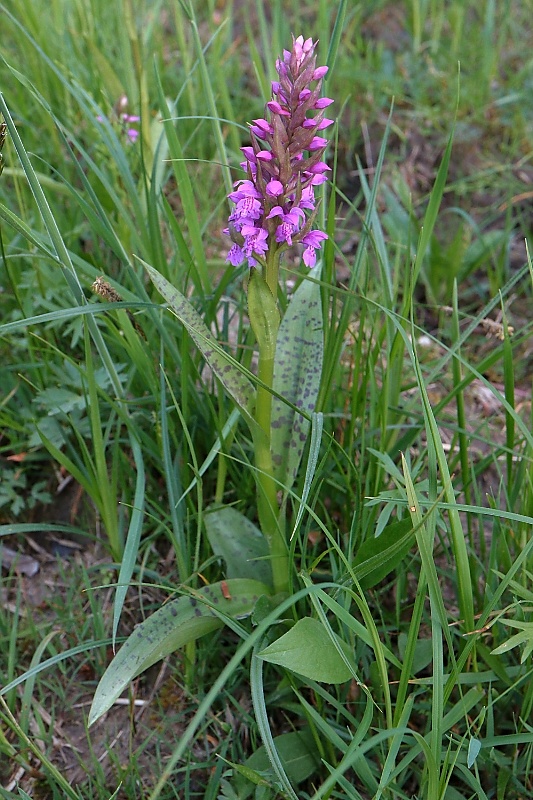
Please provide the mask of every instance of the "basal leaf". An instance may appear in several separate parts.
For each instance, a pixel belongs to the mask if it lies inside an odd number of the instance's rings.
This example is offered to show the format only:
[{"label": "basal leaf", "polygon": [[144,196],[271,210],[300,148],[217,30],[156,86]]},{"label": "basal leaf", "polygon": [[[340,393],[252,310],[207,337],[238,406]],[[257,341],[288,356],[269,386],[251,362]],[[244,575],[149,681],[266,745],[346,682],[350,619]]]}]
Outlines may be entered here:
[{"label": "basal leaf", "polygon": [[[432,662],[433,656],[432,642],[431,638],[418,638],[415,643],[414,653],[412,667],[412,673],[416,675],[426,668]],[[408,642],[408,635],[403,632],[398,635],[398,647],[400,658],[404,660]]]},{"label": "basal leaf", "polygon": [[[311,776],[319,766],[320,760],[315,741],[309,729],[304,729],[300,731],[294,731],[274,737],[275,746],[288,776],[292,783],[299,784]],[[254,790],[254,785],[263,785],[269,782],[265,778],[270,778],[270,785],[275,786],[276,780],[265,747],[261,746],[249,757],[243,765],[233,765],[237,774],[234,780],[239,800],[244,800],[251,795]]]},{"label": "basal leaf", "polygon": [[379,537],[373,537],[366,539],[358,550],[354,564],[354,571],[363,589],[367,589],[374,586],[396,568],[406,555],[411,547],[415,537],[413,530],[413,525],[410,519],[404,519],[386,526]]},{"label": "basal leaf", "polygon": [[259,581],[236,579],[209,585],[190,595],[182,596],[166,604],[138,626],[123,645],[105,672],[96,690],[89,716],[90,725],[109,709],[131,680],[149,667],[185,644],[223,626],[223,620],[212,610],[211,606],[231,617],[240,618],[250,615],[259,596],[270,593],[270,588]]},{"label": "basal leaf", "polygon": [[[301,619],[286,633],[258,654],[260,658],[288,669],[314,681],[336,684],[348,681],[352,676],[352,671],[335,646],[328,632],[324,626],[318,619],[307,617]],[[345,655],[346,660],[355,668],[352,652],[346,643],[334,634],[337,643]]]},{"label": "basal leaf", "polygon": [[214,554],[223,558],[226,564],[226,574],[228,578],[252,578],[268,585],[272,584],[272,576],[270,564],[268,558],[269,552],[268,543],[259,530],[253,523],[236,509],[231,507],[220,507],[207,512],[204,520],[209,541]]},{"label": "basal leaf", "polygon": [[[278,334],[275,359],[274,378],[274,390],[293,405],[309,414],[314,411],[321,380],[323,357],[323,323],[319,283],[304,279],[294,294],[282,320]],[[309,421],[281,400],[274,398],[272,412],[272,447],[275,476],[288,490],[296,477],[309,431]]]}]

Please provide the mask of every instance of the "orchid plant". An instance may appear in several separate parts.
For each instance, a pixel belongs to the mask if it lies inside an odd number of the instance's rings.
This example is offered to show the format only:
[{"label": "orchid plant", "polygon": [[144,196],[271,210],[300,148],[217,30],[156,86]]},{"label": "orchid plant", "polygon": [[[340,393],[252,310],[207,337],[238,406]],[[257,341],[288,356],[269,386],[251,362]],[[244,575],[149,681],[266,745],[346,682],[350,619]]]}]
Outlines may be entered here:
[{"label": "orchid plant", "polygon": [[[266,608],[288,609],[292,601],[288,534],[286,530],[287,501],[299,470],[308,439],[320,442],[320,415],[316,410],[323,360],[323,327],[318,254],[327,235],[316,226],[318,205],[314,190],[326,181],[329,168],[323,159],[328,141],[320,134],[334,122],[324,114],[333,101],[320,95],[326,66],[316,66],[316,43],[299,35],[276,63],[278,79],[272,83],[272,97],[266,105],[264,118],[255,119],[250,127],[251,146],[242,147],[244,176],[238,179],[228,197],[233,205],[225,233],[233,240],[226,260],[236,268],[246,262],[250,270],[247,287],[249,320],[257,341],[258,355],[257,380],[255,386],[241,366],[222,348],[188,300],[150,265],[144,264],[151,279],[184,326],[248,424],[254,444],[258,526],[233,507],[214,505],[205,516],[205,527],[213,553],[225,562],[226,579],[195,590],[186,590],[138,626],[120,650],[98,686],[90,716],[92,722],[107,710],[133,677],[175,649],[228,622],[252,614],[260,596],[269,598]],[[296,665],[296,671],[317,680],[347,680],[354,673],[340,639],[321,661],[319,670],[303,657]],[[302,262],[313,271],[313,280],[303,279],[288,303],[278,304],[280,291],[279,271],[282,257],[293,244],[303,246]],[[317,620],[309,617],[300,620],[285,636],[295,637],[302,647],[323,650],[324,640],[336,636]],[[232,416],[218,444],[219,450],[236,421]],[[260,656],[279,664],[277,654],[267,648]],[[305,485],[310,485],[313,458],[308,459]],[[305,507],[305,489],[300,508]]]},{"label": "orchid plant", "polygon": [[[288,586],[287,550],[283,520],[277,506],[278,480],[289,476],[276,475],[274,463],[281,460],[281,449],[295,444],[289,437],[274,450],[272,435],[272,389],[275,377],[275,356],[280,320],[277,303],[280,260],[284,252],[293,244],[302,243],[305,247],[302,258],[307,267],[315,268],[316,254],[327,234],[312,227],[316,217],[315,187],[324,182],[329,168],[322,158],[328,141],[317,134],[332,124],[333,120],[325,117],[325,109],[334,101],[320,95],[322,80],[328,70],[327,66],[316,67],[315,42],[301,36],[293,40],[292,50],[286,50],[276,64],[279,80],[272,83],[272,98],[266,105],[266,118],[255,119],[251,127],[252,146],[242,148],[245,158],[241,165],[246,172],[246,179],[238,180],[228,198],[235,204],[226,231],[234,242],[226,260],[236,267],[247,260],[251,272],[248,287],[248,304],[250,320],[259,348],[258,386],[255,407],[256,427],[252,428],[255,449],[258,489],[258,511],[262,532],[269,542],[274,588],[277,592],[286,591]],[[285,364],[293,371],[296,367],[294,355],[289,354],[289,362],[278,359],[278,368]],[[306,410],[314,411],[314,395]],[[279,429],[280,421],[278,416],[275,421]]]}]

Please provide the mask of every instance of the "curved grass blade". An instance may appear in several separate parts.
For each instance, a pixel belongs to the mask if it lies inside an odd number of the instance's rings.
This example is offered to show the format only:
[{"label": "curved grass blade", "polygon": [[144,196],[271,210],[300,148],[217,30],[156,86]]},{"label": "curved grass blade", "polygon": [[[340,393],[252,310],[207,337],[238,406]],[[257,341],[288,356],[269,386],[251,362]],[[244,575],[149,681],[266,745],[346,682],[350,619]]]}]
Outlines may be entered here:
[{"label": "curved grass blade", "polygon": [[140,444],[134,436],[130,434],[130,441],[136,469],[136,487],[130,523],[122,557],[117,589],[115,594],[113,614],[113,627],[112,634],[114,647],[120,618],[126,594],[136,563],[141,536],[144,514],[145,494],[146,482],[143,456]]},{"label": "curved grass blade", "polygon": [[253,422],[250,411],[255,395],[254,388],[252,384],[239,368],[238,364],[225,353],[198,313],[189,301],[156,270],[145,262],[139,259],[148,273],[154,285],[166,300],[174,313],[185,327],[207,362],[241,410],[249,422]]}]

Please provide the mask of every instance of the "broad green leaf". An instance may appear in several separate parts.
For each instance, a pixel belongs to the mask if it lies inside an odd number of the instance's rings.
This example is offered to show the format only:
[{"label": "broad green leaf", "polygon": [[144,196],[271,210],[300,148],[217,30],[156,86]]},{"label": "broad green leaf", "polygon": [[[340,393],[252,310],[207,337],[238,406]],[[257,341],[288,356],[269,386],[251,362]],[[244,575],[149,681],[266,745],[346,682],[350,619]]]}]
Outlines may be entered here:
[{"label": "broad green leaf", "polygon": [[[275,745],[286,772],[292,783],[299,784],[312,775],[320,764],[320,760],[313,737],[309,729],[282,734],[274,738]],[[246,761],[243,765],[232,764],[237,773],[234,782],[237,796],[240,800],[244,800],[252,794],[255,785],[260,785],[266,783],[265,778],[269,778],[272,785],[276,780],[265,747],[261,746]]]},{"label": "broad green leaf", "polygon": [[[455,787],[448,785],[444,796],[444,800],[464,800],[464,794],[456,789]],[[474,794],[470,796],[475,796]]]},{"label": "broad green leaf", "polygon": [[209,585],[190,595],[182,596],[166,604],[138,626],[126,641],[105,672],[96,690],[89,716],[89,724],[93,723],[109,709],[131,680],[149,667],[185,644],[223,626],[223,621],[212,608],[230,617],[241,618],[250,615],[259,596],[270,593],[269,587],[259,581],[236,579]]},{"label": "broad green leaf", "polygon": [[[412,672],[415,676],[424,669],[431,663],[433,658],[432,645],[432,640],[429,638],[418,638],[415,643],[413,660],[412,665]],[[408,637],[406,633],[402,632],[398,638],[398,648],[401,659],[404,660],[408,642]]]},{"label": "broad green leaf", "polygon": [[258,626],[271,614],[275,611],[279,604],[280,600],[279,595],[263,595],[258,600],[254,608],[251,619],[254,626]]},{"label": "broad green leaf", "polygon": [[[321,379],[324,347],[322,311],[319,282],[304,280],[295,292],[285,313],[278,332],[274,372],[274,390],[291,404],[310,415],[315,409]],[[288,491],[295,480],[309,431],[310,422],[287,404],[275,397],[272,410],[272,447],[275,476]],[[320,276],[313,272],[315,278]]]},{"label": "broad green leaf", "polygon": [[251,578],[269,585],[273,582],[270,564],[268,560],[269,550],[267,541],[256,526],[246,517],[233,507],[220,507],[207,512],[205,518],[206,531],[212,549],[215,555],[223,558],[226,564],[226,574],[228,578]]},{"label": "broad green leaf", "polygon": [[409,518],[387,525],[379,536],[366,539],[358,550],[353,567],[362,588],[367,589],[374,586],[398,566],[409,551],[414,541],[413,523]]},{"label": "broad green leaf", "polygon": [[154,285],[168,303],[171,309],[186,328],[198,348],[215,374],[231,396],[248,418],[255,394],[254,386],[243,373],[235,361],[223,351],[221,347],[189,300],[174,287],[156,270],[145,262],[141,261],[149,275]]},{"label": "broad green leaf", "polygon": [[[288,669],[314,681],[336,684],[345,682],[351,679],[352,673],[332,641],[329,633],[319,620],[309,617],[305,617],[297,622],[293,628],[258,654],[260,658]],[[346,643],[334,634],[337,643],[355,670],[352,651]]]}]

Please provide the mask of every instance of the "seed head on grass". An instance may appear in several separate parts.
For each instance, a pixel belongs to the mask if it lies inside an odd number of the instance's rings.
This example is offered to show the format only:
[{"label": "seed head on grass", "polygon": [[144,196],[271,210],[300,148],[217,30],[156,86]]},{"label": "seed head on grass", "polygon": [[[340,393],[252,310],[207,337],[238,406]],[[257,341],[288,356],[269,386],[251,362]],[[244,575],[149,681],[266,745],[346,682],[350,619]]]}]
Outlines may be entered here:
[{"label": "seed head on grass", "polygon": [[0,125],[0,174],[2,173],[4,166],[4,160],[1,152],[3,148],[7,133],[7,125],[3,121]]},{"label": "seed head on grass", "polygon": [[322,80],[328,70],[327,66],[316,67],[315,47],[317,43],[299,36],[293,39],[292,50],[286,50],[276,64],[279,80],[272,82],[272,98],[265,106],[265,118],[255,119],[250,127],[252,145],[242,148],[245,158],[241,165],[247,174],[246,179],[238,180],[228,197],[235,205],[229,217],[229,226],[225,232],[234,240],[226,260],[237,267],[247,259],[250,268],[262,263],[269,250],[283,251],[295,243],[304,244],[303,261],[310,269],[316,264],[316,252],[328,235],[312,228],[316,211],[314,188],[324,182],[329,168],[322,158],[328,141],[318,134],[334,122],[325,117],[325,110],[334,100],[320,96]]}]

